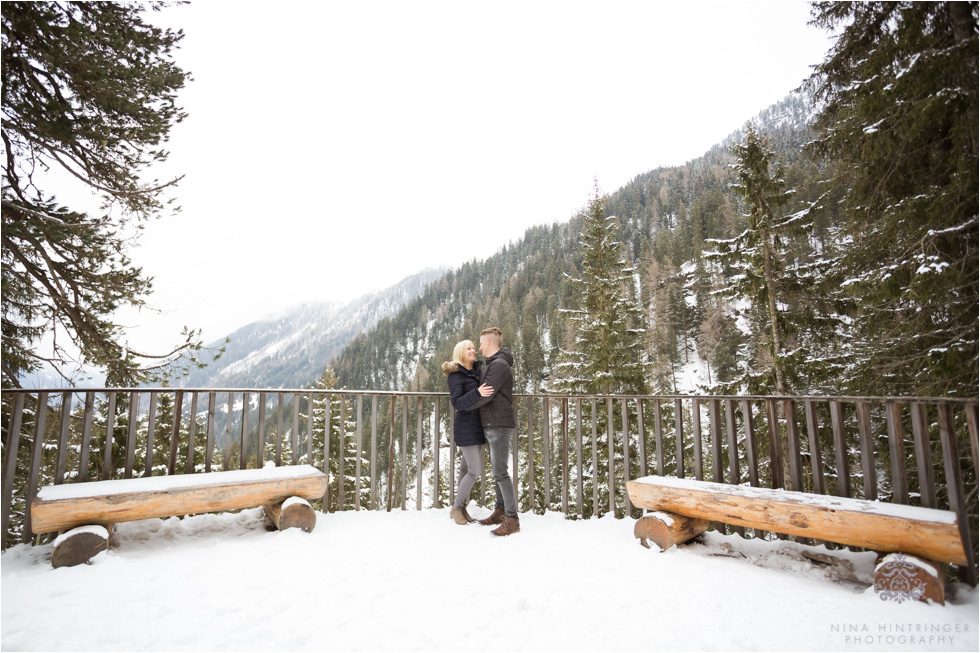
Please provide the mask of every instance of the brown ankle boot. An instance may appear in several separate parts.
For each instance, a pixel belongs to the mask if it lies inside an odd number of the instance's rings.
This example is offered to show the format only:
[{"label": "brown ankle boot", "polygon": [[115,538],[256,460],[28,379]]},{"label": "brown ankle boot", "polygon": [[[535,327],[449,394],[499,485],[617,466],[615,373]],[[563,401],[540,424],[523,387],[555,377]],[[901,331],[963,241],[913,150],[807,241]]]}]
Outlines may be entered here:
[{"label": "brown ankle boot", "polygon": [[467,520],[467,523],[473,523],[477,521],[477,520],[470,516],[467,511],[466,507],[461,508],[463,517]]},{"label": "brown ankle boot", "polygon": [[469,523],[466,519],[464,515],[464,509],[453,507],[450,513],[451,518],[459,525],[466,525]]},{"label": "brown ankle boot", "polygon": [[504,515],[502,523],[497,529],[490,532],[494,535],[505,536],[520,532],[519,518],[515,516],[513,517]]},{"label": "brown ankle boot", "polygon": [[484,519],[480,520],[479,519],[479,523],[486,526],[492,525],[496,525],[501,523],[505,515],[503,509],[499,508],[495,508],[491,515]]}]

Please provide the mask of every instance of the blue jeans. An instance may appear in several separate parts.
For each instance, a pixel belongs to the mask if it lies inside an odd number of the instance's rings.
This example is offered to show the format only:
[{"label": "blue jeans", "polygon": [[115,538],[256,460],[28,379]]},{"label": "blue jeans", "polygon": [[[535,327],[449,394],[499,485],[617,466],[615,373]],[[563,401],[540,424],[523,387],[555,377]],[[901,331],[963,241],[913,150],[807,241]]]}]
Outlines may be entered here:
[{"label": "blue jeans", "polygon": [[515,429],[508,427],[500,427],[498,428],[485,428],[485,436],[489,447],[492,470],[495,482],[496,508],[503,509],[506,516],[517,517],[516,496],[514,486],[508,471],[508,463],[510,455],[510,446]]}]

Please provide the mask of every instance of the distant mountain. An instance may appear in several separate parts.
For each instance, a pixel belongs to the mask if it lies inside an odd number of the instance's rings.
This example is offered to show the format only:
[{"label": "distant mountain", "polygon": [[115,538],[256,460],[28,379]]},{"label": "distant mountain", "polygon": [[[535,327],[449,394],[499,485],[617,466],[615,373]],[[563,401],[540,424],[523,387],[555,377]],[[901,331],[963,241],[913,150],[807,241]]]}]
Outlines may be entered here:
[{"label": "distant mountain", "polygon": [[[445,270],[428,269],[409,277],[387,289],[363,296],[346,304],[336,303],[304,304],[243,327],[230,334],[224,355],[203,369],[193,369],[188,375],[175,381],[173,385],[190,388],[294,388],[307,387],[356,335],[374,327],[380,320],[396,313],[407,303],[422,294],[429,283],[445,274]],[[223,339],[208,345],[216,349],[224,343]]]}]

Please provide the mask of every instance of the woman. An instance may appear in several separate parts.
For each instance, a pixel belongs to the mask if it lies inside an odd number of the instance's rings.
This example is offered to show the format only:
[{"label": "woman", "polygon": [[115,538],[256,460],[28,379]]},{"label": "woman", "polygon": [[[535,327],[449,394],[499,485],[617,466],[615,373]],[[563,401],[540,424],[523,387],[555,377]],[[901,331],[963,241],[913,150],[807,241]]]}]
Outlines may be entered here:
[{"label": "woman", "polygon": [[486,442],[480,417],[480,409],[470,410],[471,405],[479,399],[493,394],[493,389],[484,384],[480,385],[481,363],[476,361],[476,348],[470,340],[463,340],[454,347],[453,361],[443,363],[442,369],[447,378],[451,404],[456,410],[454,422],[454,439],[462,455],[458,485],[458,489],[450,515],[457,524],[464,525],[476,521],[467,514],[466,507],[472,487],[483,472],[484,466],[483,446]]}]

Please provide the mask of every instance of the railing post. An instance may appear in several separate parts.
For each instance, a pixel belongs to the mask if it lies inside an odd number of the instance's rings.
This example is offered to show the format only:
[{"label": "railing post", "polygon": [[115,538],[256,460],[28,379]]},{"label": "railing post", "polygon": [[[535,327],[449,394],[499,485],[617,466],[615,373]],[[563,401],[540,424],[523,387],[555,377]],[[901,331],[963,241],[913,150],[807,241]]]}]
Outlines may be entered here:
[{"label": "railing post", "polygon": [[695,478],[700,481],[704,479],[702,444],[702,432],[701,423],[700,400],[697,398],[692,398],[692,419],[695,465]]},{"label": "railing post", "polygon": [[[683,412],[681,399],[677,397],[674,402],[675,435],[676,441],[675,445],[676,467],[676,473],[678,478],[685,478],[685,464],[683,434]],[[639,416],[640,420],[641,442],[643,441],[642,435],[643,429],[642,404],[642,398],[639,402]],[[646,475],[645,464],[640,474]]]},{"label": "railing post", "polygon": [[969,524],[970,516],[961,476],[959,448],[955,431],[955,423],[952,408],[949,404],[941,403],[938,407],[940,434],[950,509],[956,513],[967,564],[959,568],[960,577],[974,587],[977,583],[975,544],[972,540]]},{"label": "railing post", "polygon": [[239,462],[239,469],[243,470],[247,469],[248,455],[247,443],[248,429],[248,417],[250,409],[250,393],[246,391],[243,394],[243,400],[241,424],[240,435]]},{"label": "railing post", "polygon": [[709,402],[709,409],[710,427],[712,446],[712,455],[713,477],[715,483],[724,483],[724,470],[722,460],[722,450],[720,404],[720,399],[711,399]]},{"label": "railing post", "polygon": [[277,418],[277,425],[275,445],[275,464],[277,467],[282,465],[282,448],[283,438],[284,416],[284,393],[280,392],[278,393]]},{"label": "railing post", "polygon": [[[315,395],[311,391],[307,396],[308,405],[307,408],[307,427],[306,434],[307,443],[306,460],[308,465],[314,466],[314,457],[313,453],[314,445],[314,411]],[[261,423],[259,428],[261,431]]]},{"label": "railing post", "polygon": [[355,430],[356,434],[355,463],[354,507],[355,511],[359,511],[361,500],[361,480],[362,444],[362,413],[363,395],[358,394],[356,400]]},{"label": "railing post", "polygon": [[[395,494],[393,485],[394,481],[394,461],[395,441],[396,411],[397,395],[391,395],[390,401],[389,440],[388,471],[387,476],[387,490],[386,511],[391,512],[393,505],[393,499]],[[329,410],[327,414],[329,420]]]},{"label": "railing post", "polygon": [[904,443],[904,433],[902,425],[902,405],[896,402],[885,402],[887,428],[889,440],[889,449],[892,477],[893,500],[898,503],[909,504],[907,477],[906,455]]},{"label": "railing post", "polygon": [[134,391],[130,393],[130,401],[127,430],[126,462],[124,474],[124,478],[132,478],[134,472],[135,456],[135,451],[137,435],[138,407],[140,399],[140,394]]},{"label": "railing post", "polygon": [[2,504],[2,531],[0,531],[0,539],[5,545],[11,512],[14,480],[16,476],[17,458],[21,433],[21,426],[23,410],[25,399],[25,393],[19,392],[14,396],[11,418],[9,424],[6,451],[6,456],[3,467]]},{"label": "railing post", "polygon": [[592,478],[593,500],[593,507],[592,516],[595,517],[599,516],[599,472],[597,446],[598,414],[597,413],[597,402],[595,398],[590,399],[592,435],[591,441],[592,447]]},{"label": "railing post", "polygon": [[[216,393],[208,392],[208,406],[206,430],[205,473],[210,472],[212,464],[214,447],[215,446],[214,429],[216,406]],[[281,431],[281,425],[279,430]]]},{"label": "railing post", "polygon": [[330,448],[332,413],[332,395],[325,393],[324,424],[324,436],[323,447],[324,451],[323,458],[323,472],[327,477],[327,485],[322,500],[321,512],[327,513],[329,508],[329,486],[330,464]]},{"label": "railing post", "polygon": [[[636,403],[638,422],[638,449],[639,477],[643,477],[647,475],[647,461],[645,432],[644,401],[642,398],[637,398]],[[683,478],[683,472],[678,476]],[[683,470],[683,463],[681,463],[681,470]]]},{"label": "railing post", "polygon": [[515,427],[512,438],[511,447],[513,470],[511,477],[514,488],[515,496],[515,502],[519,511],[519,499],[520,494],[519,485],[520,478],[519,469],[519,457],[518,453],[519,443],[519,411],[518,398],[512,395],[512,407],[515,418]]},{"label": "railing post", "polygon": [[621,414],[623,439],[624,477],[624,490],[625,516],[630,517],[632,513],[632,504],[626,489],[626,484],[631,480],[630,471],[630,455],[629,438],[628,415],[628,402],[624,397],[621,401]]},{"label": "railing post", "polygon": [[440,492],[440,462],[439,457],[440,441],[440,399],[437,395],[434,399],[434,424],[432,440],[433,456],[433,508],[442,508]]},{"label": "railing post", "polygon": [[292,414],[292,427],[290,435],[291,456],[290,457],[292,465],[297,465],[299,460],[299,406],[301,394],[297,393],[293,393],[292,397],[293,401]]},{"label": "railing post", "polygon": [[[528,511],[533,513],[535,502],[534,454],[533,439],[533,400],[529,396],[527,401],[528,409],[527,413],[528,417],[528,433],[527,437],[528,445],[528,502]],[[481,496],[486,496],[484,492]]]},{"label": "railing post", "polygon": [[870,420],[870,407],[868,403],[860,400],[857,404],[857,412],[860,442],[862,467],[865,495],[865,499],[874,500],[878,499],[876,471],[874,461],[875,457]]},{"label": "railing post", "polygon": [[25,523],[22,535],[22,542],[26,543],[31,541],[33,534],[31,530],[31,504],[39,489],[41,464],[43,456],[45,428],[48,406],[48,392],[39,392],[36,401],[36,410],[34,430],[34,439],[32,444],[30,466],[25,511]]},{"label": "railing post", "polygon": [[796,409],[796,402],[793,400],[784,400],[784,409],[786,420],[789,462],[792,486],[790,489],[797,491],[804,491],[803,479],[801,465],[799,438]]},{"label": "railing post", "polygon": [[837,401],[830,401],[831,419],[835,449],[835,453],[838,481],[838,495],[844,497],[851,497],[850,479],[849,458],[843,421],[843,405]]},{"label": "railing post", "polygon": [[[259,398],[258,417],[256,441],[256,452],[257,468],[263,468],[265,460],[265,416],[267,404],[267,392],[259,392]],[[195,393],[192,401],[196,404],[197,398],[197,393]]]},{"label": "railing post", "polygon": [[551,421],[550,402],[550,398],[546,396],[543,400],[542,441],[543,465],[544,497],[544,511],[546,512],[550,509],[551,499],[551,466],[550,455],[551,451],[550,432]]},{"label": "railing post", "polygon": [[62,392],[61,416],[56,464],[56,469],[54,481],[55,484],[62,484],[65,478],[66,468],[71,406],[72,402],[72,392]]},{"label": "railing post", "polygon": [[916,457],[919,486],[920,502],[923,507],[936,508],[937,506],[932,456],[932,451],[927,421],[927,405],[914,401],[911,405],[911,420]]},{"label": "railing post", "polygon": [[727,437],[730,477],[730,484],[737,485],[741,484],[738,445],[737,444],[737,438],[736,421],[734,407],[734,400],[724,399],[726,419],[726,433]]},{"label": "railing post", "polygon": [[80,452],[78,481],[83,482],[88,480],[89,457],[94,413],[94,404],[95,392],[87,392],[84,406],[82,438]]},{"label": "railing post", "polygon": [[423,434],[423,397],[417,396],[417,440],[416,455],[417,477],[416,500],[416,510],[422,510],[422,456]]},{"label": "railing post", "polygon": [[822,464],[822,456],[815,402],[811,400],[805,400],[805,415],[810,449],[811,463],[811,471],[814,487],[814,491],[819,494],[826,494],[826,490],[823,473]]},{"label": "railing post", "polygon": [[[225,428],[223,464],[222,468],[225,471],[229,470],[231,462],[231,430],[233,418],[232,414],[234,402],[234,393],[228,393],[227,406],[227,416]],[[295,405],[296,399],[294,394],[293,400]]]},{"label": "railing post", "polygon": [[743,420],[743,429],[745,434],[750,484],[754,487],[759,486],[758,462],[757,457],[751,401],[747,400],[741,400],[741,405]]},{"label": "railing post", "polygon": [[402,428],[401,451],[401,510],[407,510],[407,450],[409,399],[408,396],[402,396]]},{"label": "railing post", "polygon": [[114,435],[116,405],[117,403],[117,392],[108,392],[108,399],[106,431],[104,442],[103,459],[103,469],[102,480],[108,480],[112,478],[112,450]]},{"label": "railing post", "polygon": [[568,397],[562,398],[562,488],[561,492],[562,508],[563,515],[568,515],[568,500],[569,496],[568,485],[569,478],[568,459],[568,437],[569,433],[568,424]]},{"label": "railing post", "polygon": [[[197,409],[199,396],[199,392],[193,392],[191,398],[191,405],[189,419],[189,435],[186,464],[185,465],[185,474],[191,474],[194,470],[195,445],[197,426]],[[261,426],[263,413],[260,412],[259,422]],[[261,468],[261,459],[259,465]]]},{"label": "railing post", "polygon": [[653,400],[654,418],[655,443],[657,460],[657,473],[662,477],[665,473],[665,465],[663,447],[662,407],[659,399]]},{"label": "railing post", "polygon": [[378,399],[377,395],[372,395],[371,400],[371,412],[372,416],[371,437],[370,477],[370,510],[377,510],[376,479],[377,438]]},{"label": "railing post", "polygon": [[615,487],[614,483],[615,477],[614,450],[614,422],[613,401],[612,397],[607,397],[607,427],[608,461],[609,509],[609,511],[615,518],[616,514],[615,497]]},{"label": "railing post", "polygon": [[346,395],[339,395],[340,405],[339,439],[338,452],[337,489],[338,495],[337,510],[342,512],[345,508],[345,461],[347,417]]}]

